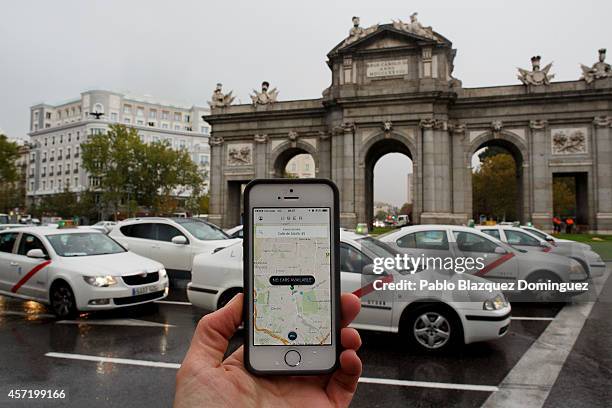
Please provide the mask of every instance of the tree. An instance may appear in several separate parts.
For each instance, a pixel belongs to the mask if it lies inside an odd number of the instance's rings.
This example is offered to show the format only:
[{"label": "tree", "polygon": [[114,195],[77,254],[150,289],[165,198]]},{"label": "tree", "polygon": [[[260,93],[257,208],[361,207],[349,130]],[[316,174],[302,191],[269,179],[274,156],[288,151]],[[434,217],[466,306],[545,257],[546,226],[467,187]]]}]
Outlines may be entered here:
[{"label": "tree", "polygon": [[571,216],[575,216],[576,212],[576,192],[575,179],[572,177],[556,177],[553,181],[553,207],[554,215],[564,217]]},{"label": "tree", "polygon": [[99,181],[100,205],[105,213],[114,213],[120,210],[121,203],[125,201],[127,210],[128,195],[133,203],[152,208],[154,213],[165,213],[174,212],[178,204],[176,196],[183,194],[200,197],[203,181],[197,166],[191,159],[186,150],[173,150],[167,141],[160,141],[147,144],[141,141],[136,129],[112,124],[106,134],[93,135],[82,147],[83,153],[83,166],[90,174],[93,179]]},{"label": "tree", "polygon": [[479,169],[474,172],[472,176],[473,192],[473,200],[474,218],[478,219],[480,213],[496,219],[517,220],[517,207],[518,193],[516,169],[516,165],[512,156],[506,153],[502,153],[484,159]]},{"label": "tree", "polygon": [[400,215],[407,215],[411,217],[413,205],[412,203],[404,203],[400,209],[398,213]]},{"label": "tree", "polygon": [[388,213],[384,211],[380,210],[382,211],[378,211],[375,217],[377,220],[382,221],[386,220]]},{"label": "tree", "polygon": [[20,156],[19,147],[16,143],[9,141],[5,135],[0,134],[0,212],[9,212],[15,208],[20,208],[24,206],[25,202],[25,193],[20,178],[20,174],[16,162]]},{"label": "tree", "polygon": [[501,147],[497,146],[487,146],[478,156],[481,162],[488,158],[493,157],[499,154],[508,154],[507,150]]}]

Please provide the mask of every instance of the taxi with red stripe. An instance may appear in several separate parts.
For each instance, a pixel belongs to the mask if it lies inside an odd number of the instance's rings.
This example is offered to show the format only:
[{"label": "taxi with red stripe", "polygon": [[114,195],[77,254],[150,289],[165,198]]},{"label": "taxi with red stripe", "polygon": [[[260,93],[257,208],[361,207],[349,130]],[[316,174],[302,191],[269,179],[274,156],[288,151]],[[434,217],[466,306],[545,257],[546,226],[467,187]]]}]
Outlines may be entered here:
[{"label": "taxi with red stripe", "polygon": [[[429,353],[442,352],[456,346],[480,341],[493,340],[503,337],[508,332],[511,316],[511,307],[500,291],[435,290],[419,288],[420,282],[432,283],[445,281],[457,285],[459,280],[467,281],[473,286],[487,282],[484,278],[468,275],[462,276],[441,271],[428,270],[412,271],[387,268],[378,272],[374,270],[376,259],[391,259],[401,254],[376,238],[342,229],[340,236],[341,291],[353,293],[361,299],[361,311],[351,325],[357,329],[397,333],[416,349]],[[243,280],[242,243],[237,243],[212,254],[203,254],[195,257],[192,278],[187,291],[190,302],[195,306],[208,310],[215,310],[223,306],[236,294],[243,290]],[[392,289],[382,289],[382,285],[396,283],[402,281],[413,281],[416,285],[414,290]]]},{"label": "taxi with red stripe", "polygon": [[117,308],[145,303],[164,298],[168,293],[168,276],[162,264],[131,252],[111,238],[99,231],[89,228],[71,228],[27,227],[0,232],[0,295],[6,295],[48,304],[56,315],[61,318],[73,317],[82,312]]},{"label": "taxi with red stripe", "polygon": [[[384,235],[379,239],[412,258],[424,258],[431,260],[451,258],[455,260],[462,259],[480,260],[467,269],[466,273],[474,274],[495,282],[510,283],[512,287],[518,288],[517,281],[524,281],[530,283],[567,283],[586,282],[589,276],[580,263],[565,256],[540,251],[532,252],[513,247],[474,228],[454,225],[416,225],[398,229]],[[537,301],[558,301],[560,297],[580,294],[584,291],[566,292],[562,295],[556,290],[539,290],[527,293]]]}]

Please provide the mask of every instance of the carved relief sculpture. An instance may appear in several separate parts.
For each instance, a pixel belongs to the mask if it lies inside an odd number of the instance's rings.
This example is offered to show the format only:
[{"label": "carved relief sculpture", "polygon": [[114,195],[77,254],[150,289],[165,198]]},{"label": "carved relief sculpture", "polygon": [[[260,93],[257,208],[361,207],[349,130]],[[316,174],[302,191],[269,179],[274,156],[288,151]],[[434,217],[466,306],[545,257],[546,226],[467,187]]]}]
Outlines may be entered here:
[{"label": "carved relief sculpture", "polygon": [[552,132],[552,154],[578,154],[587,152],[586,143],[586,131],[582,129],[557,129]]},{"label": "carved relief sculpture", "polygon": [[212,146],[217,146],[223,144],[224,140],[221,136],[217,136],[213,135],[209,138],[209,145]]},{"label": "carved relief sculpture", "polygon": [[535,56],[531,58],[532,66],[532,72],[524,69],[518,68],[519,74],[517,77],[524,85],[533,85],[537,86],[550,84],[550,80],[554,78],[554,74],[548,74],[552,66],[552,62],[547,65],[540,71],[540,66],[541,56]]},{"label": "carved relief sculpture", "polygon": [[598,49],[599,55],[599,61],[597,62],[591,67],[586,66],[581,64],[581,68],[583,72],[582,79],[588,84],[589,84],[596,80],[605,78],[612,77],[612,73],[611,64],[605,63],[606,53],[606,48]]},{"label": "carved relief sculpture", "polygon": [[269,84],[266,80],[262,84],[262,88],[261,93],[253,89],[254,95],[250,95],[252,102],[254,106],[259,105],[263,105],[272,104],[277,102],[278,92],[276,88],[269,90]]},{"label": "carved relief sculpture", "polygon": [[257,143],[267,143],[268,141],[268,136],[265,134],[255,134],[254,137],[254,141]]},{"label": "carved relief sculpture", "polygon": [[251,144],[237,144],[228,146],[227,161],[227,166],[233,166],[248,165],[252,164],[252,156],[251,152],[252,148]]},{"label": "carved relief sculpture", "polygon": [[502,130],[503,126],[503,122],[500,120],[496,120],[491,122],[491,129],[492,129],[494,133],[498,133]]},{"label": "carved relief sculpture", "polygon": [[298,137],[298,133],[295,131],[291,131],[288,133],[288,137],[289,141],[294,142],[296,142]]},{"label": "carved relief sculpture", "polygon": [[416,12],[410,15],[410,23],[405,23],[399,19],[396,21],[392,20],[393,27],[398,30],[406,32],[422,37],[434,40],[436,40],[436,37],[431,27],[423,27],[417,18],[418,13]]},{"label": "carved relief sculpture", "polygon": [[391,121],[389,120],[385,121],[383,121],[382,126],[383,131],[385,132],[389,132],[393,129],[393,125]]},{"label": "carved relief sculpture", "polygon": [[351,44],[360,39],[374,32],[378,29],[378,24],[377,24],[365,29],[360,26],[360,18],[355,15],[352,19],[353,27],[349,31],[349,36],[345,40],[342,46],[346,46]]},{"label": "carved relief sculpture", "polygon": [[208,100],[208,105],[212,108],[220,108],[229,106],[235,98],[232,94],[233,91],[231,91],[227,94],[223,94],[222,89],[222,84],[218,82],[214,91],[209,102]]}]

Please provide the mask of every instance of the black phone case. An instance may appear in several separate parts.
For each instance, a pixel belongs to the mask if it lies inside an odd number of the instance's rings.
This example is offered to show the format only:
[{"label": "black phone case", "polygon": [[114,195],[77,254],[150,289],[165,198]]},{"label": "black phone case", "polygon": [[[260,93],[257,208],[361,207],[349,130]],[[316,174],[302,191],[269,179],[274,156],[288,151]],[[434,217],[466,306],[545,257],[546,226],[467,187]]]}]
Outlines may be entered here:
[{"label": "black phone case", "polygon": [[[244,205],[245,213],[243,227],[244,234],[243,241],[243,282],[244,292],[243,315],[245,329],[244,340],[244,364],[248,371],[257,375],[318,375],[331,373],[336,370],[339,365],[339,356],[341,351],[340,330],[341,315],[340,306],[340,251],[339,192],[337,186],[330,179],[321,179],[311,178],[309,179],[255,179],[248,183],[244,191]],[[335,334],[336,356],[335,363],[330,369],[324,370],[296,371],[291,369],[270,371],[266,370],[258,370],[251,366],[249,356],[250,350],[249,335],[252,331],[253,320],[249,313],[249,306],[252,301],[253,290],[248,280],[249,266],[251,261],[249,200],[250,190],[257,184],[326,184],[332,188],[334,200],[333,204],[334,208],[332,222],[333,240],[332,245],[336,255],[332,271],[332,276],[334,280],[336,291],[332,295],[335,313],[333,325]]]}]

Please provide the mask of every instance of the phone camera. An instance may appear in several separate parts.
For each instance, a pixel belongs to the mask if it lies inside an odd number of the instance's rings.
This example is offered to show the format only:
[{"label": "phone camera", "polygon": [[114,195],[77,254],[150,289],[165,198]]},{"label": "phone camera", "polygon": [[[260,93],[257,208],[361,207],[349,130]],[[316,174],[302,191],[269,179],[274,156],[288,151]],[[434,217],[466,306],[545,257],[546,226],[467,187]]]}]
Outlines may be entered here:
[{"label": "phone camera", "polygon": [[290,189],[290,192],[293,193],[293,189]]},{"label": "phone camera", "polygon": [[279,195],[278,197],[279,201],[281,197]]}]

